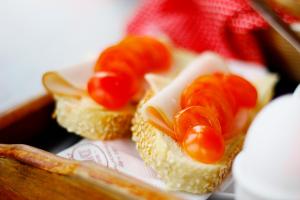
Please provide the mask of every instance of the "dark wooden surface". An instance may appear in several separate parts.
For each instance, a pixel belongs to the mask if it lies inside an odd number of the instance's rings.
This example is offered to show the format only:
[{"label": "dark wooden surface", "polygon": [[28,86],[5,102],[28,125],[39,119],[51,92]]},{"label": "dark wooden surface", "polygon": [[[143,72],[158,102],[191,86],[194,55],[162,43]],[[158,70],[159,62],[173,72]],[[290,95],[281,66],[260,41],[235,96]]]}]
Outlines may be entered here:
[{"label": "dark wooden surface", "polygon": [[54,104],[53,100],[50,96],[46,95],[42,95],[31,100],[19,106],[4,113],[0,113],[0,143],[11,144],[26,144],[48,151],[53,153],[57,153],[70,146],[75,143],[82,138],[69,132],[59,126],[56,121],[52,118],[52,114],[54,109]]}]

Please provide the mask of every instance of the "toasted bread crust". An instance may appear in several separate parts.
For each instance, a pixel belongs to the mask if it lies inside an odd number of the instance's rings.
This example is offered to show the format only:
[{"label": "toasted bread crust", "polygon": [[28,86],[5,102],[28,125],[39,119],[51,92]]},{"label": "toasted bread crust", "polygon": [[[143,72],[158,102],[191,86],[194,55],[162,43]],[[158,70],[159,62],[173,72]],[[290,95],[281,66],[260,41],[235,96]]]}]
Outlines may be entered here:
[{"label": "toasted bread crust", "polygon": [[182,151],[180,146],[172,139],[148,123],[142,118],[140,110],[141,106],[150,98],[151,94],[149,92],[145,98],[141,101],[133,120],[132,133],[133,131],[133,139],[136,143],[136,147],[146,164],[152,167],[171,190],[176,190],[202,194],[205,193],[211,192],[223,181],[230,171],[233,160],[237,153],[241,150],[244,138],[245,137],[241,134],[227,142],[225,153],[222,160],[214,164],[206,164],[195,161],[188,156]]},{"label": "toasted bread crust", "polygon": [[54,115],[56,118],[58,123],[69,131],[89,139],[99,139],[103,140],[112,139],[129,136],[130,132],[131,121],[133,116],[134,108],[121,111],[108,111],[92,101],[89,97],[85,97],[79,98],[55,95],[56,105]]}]

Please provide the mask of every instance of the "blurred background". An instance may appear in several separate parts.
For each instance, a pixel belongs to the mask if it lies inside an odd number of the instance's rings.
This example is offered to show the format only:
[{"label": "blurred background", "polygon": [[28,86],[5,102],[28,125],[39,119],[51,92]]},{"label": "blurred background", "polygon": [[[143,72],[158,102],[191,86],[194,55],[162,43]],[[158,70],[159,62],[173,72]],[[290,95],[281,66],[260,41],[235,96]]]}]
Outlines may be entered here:
[{"label": "blurred background", "polygon": [[103,47],[116,41],[124,34],[124,28],[133,11],[138,4],[138,0],[33,0],[0,0],[0,7],[0,99],[0,113],[44,91],[41,84],[41,77],[42,73],[48,70],[66,67],[86,61],[95,58]]},{"label": "blurred background", "polygon": [[[41,77],[44,71],[59,69],[95,59],[101,50],[109,44],[116,42],[124,33],[143,34],[150,32],[166,34],[179,46],[199,52],[207,50],[215,51],[229,58],[240,59],[267,65],[270,70],[281,73],[282,80],[278,85],[277,95],[293,91],[297,82],[291,81],[290,77],[299,82],[300,78],[300,60],[299,53],[289,44],[256,12],[250,6],[251,2],[266,2],[258,0],[224,0],[198,1],[190,0],[184,1],[178,0],[52,0],[0,0],[0,113],[43,92]],[[300,4],[298,0],[265,0],[275,6],[275,10],[282,20],[290,26],[300,36]]]}]

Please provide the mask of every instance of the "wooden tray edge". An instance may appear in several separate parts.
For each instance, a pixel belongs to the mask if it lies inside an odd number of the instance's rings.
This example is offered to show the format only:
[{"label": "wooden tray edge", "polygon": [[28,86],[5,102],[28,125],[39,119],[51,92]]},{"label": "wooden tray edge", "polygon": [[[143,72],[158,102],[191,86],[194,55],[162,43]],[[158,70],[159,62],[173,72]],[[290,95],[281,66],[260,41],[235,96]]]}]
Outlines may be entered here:
[{"label": "wooden tray edge", "polygon": [[[21,176],[26,179],[26,178],[32,182],[24,182],[24,184],[34,184],[34,181],[39,181],[39,178],[43,177],[45,173],[51,177],[64,176],[63,183],[57,186],[64,187],[64,186],[70,190],[70,186],[63,184],[73,184],[77,183],[81,185],[81,189],[87,189],[94,196],[99,196],[107,195],[104,199],[159,199],[163,200],[172,199],[179,199],[169,193],[168,193],[153,187],[131,177],[125,175],[118,172],[90,162],[81,162],[65,159],[44,151],[25,145],[10,145],[0,144],[0,184],[0,191],[9,191],[1,188],[1,185],[5,185],[6,188],[8,187],[19,195],[27,199],[35,199],[33,194],[41,195],[38,198],[49,198],[49,192],[44,194],[48,196],[43,196],[43,192],[37,188],[37,193],[32,193],[33,196],[28,196],[24,187],[13,187],[21,184],[18,182],[13,182],[14,178],[5,176],[5,168],[15,166],[14,176]],[[28,172],[38,169],[41,176],[35,176],[33,181],[30,173],[24,174],[24,165]],[[70,199],[66,196],[65,198],[61,196],[61,194],[53,192],[51,198],[52,199]],[[55,189],[56,185],[52,185],[48,183]],[[84,197],[77,196],[79,199]]]}]

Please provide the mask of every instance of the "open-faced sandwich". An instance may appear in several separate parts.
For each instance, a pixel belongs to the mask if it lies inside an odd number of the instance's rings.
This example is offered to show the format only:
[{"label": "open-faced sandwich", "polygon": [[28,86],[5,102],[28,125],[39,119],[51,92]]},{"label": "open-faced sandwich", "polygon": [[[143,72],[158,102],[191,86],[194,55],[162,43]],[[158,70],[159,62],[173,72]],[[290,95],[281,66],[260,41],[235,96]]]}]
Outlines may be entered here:
[{"label": "open-faced sandwich", "polygon": [[96,63],[91,63],[63,71],[57,72],[48,72],[43,75],[43,83],[45,87],[54,97],[56,104],[54,116],[60,125],[66,128],[69,132],[73,132],[89,139],[110,139],[122,137],[130,134],[130,129],[132,118],[136,109],[136,106],[147,87],[144,80],[144,75],[150,73],[162,74],[166,77],[173,78],[189,60],[189,56],[186,52],[182,57],[182,51],[175,48],[169,44],[147,36],[127,36],[118,43],[105,49],[100,55]]},{"label": "open-faced sandwich", "polygon": [[252,119],[261,107],[270,100],[277,77],[254,65],[235,61],[227,61],[215,54],[208,52],[196,57],[176,78],[169,82],[165,80],[165,86],[160,80],[164,77],[149,78],[151,88],[139,105],[133,121],[133,139],[143,160],[156,171],[159,176],[171,190],[177,190],[195,193],[207,193],[213,191],[225,178],[229,173],[233,159],[241,149],[247,128]]}]

